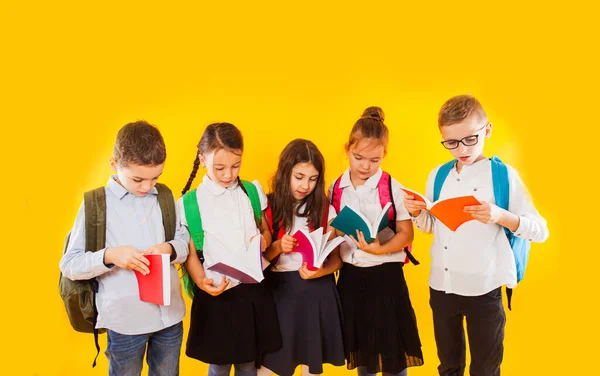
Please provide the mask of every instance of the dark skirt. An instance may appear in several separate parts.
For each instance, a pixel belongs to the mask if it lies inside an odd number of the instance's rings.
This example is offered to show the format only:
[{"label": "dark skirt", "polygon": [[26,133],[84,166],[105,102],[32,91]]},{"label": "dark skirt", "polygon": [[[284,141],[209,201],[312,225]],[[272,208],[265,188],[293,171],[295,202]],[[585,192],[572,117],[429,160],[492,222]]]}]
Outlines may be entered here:
[{"label": "dark skirt", "polygon": [[410,301],[409,294],[403,272],[403,264],[394,262],[372,267],[357,267],[345,262],[340,272],[338,287],[343,309],[344,321],[343,330],[346,360],[348,370],[364,365],[369,373],[385,372],[397,373],[408,367],[423,365],[423,358],[415,314]]},{"label": "dark skirt", "polygon": [[283,343],[282,348],[278,351],[265,355],[263,364],[278,375],[285,376],[291,376],[298,365],[307,365],[311,374],[323,374],[323,364],[330,364],[340,366],[345,364],[341,319],[341,306],[333,275],[329,275],[316,279],[305,280],[301,278],[298,272],[270,272],[267,276],[267,281],[272,290],[277,310]]},{"label": "dark skirt", "polygon": [[205,363],[218,365],[247,363],[253,361],[257,368],[261,366],[264,355],[280,349],[282,344],[276,310],[271,292],[264,282],[259,284],[242,284],[232,288],[214,297],[201,290],[194,297],[191,310],[190,327],[187,340],[186,356],[200,360]]}]

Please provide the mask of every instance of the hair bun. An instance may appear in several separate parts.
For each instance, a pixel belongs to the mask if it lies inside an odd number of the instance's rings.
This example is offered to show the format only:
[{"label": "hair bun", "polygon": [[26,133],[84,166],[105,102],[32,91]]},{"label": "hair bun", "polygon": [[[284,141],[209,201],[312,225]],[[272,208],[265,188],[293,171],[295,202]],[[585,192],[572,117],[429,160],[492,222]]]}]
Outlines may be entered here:
[{"label": "hair bun", "polygon": [[384,114],[383,110],[379,107],[375,106],[372,106],[367,108],[363,111],[362,118],[370,118],[382,121],[383,123],[384,119]]}]

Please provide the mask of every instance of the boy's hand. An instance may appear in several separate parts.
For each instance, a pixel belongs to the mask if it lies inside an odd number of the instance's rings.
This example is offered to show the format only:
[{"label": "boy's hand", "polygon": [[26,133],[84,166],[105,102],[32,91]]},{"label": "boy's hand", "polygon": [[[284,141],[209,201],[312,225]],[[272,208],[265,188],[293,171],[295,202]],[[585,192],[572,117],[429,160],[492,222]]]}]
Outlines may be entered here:
[{"label": "boy's hand", "polygon": [[301,277],[305,280],[317,278],[321,277],[323,273],[323,268],[322,266],[316,270],[309,270],[307,267],[307,263],[303,263],[302,267],[301,267],[298,271]]},{"label": "boy's hand", "polygon": [[357,230],[357,234],[356,238],[351,235],[349,236],[356,246],[356,247],[365,252],[375,254],[379,251],[381,245],[377,236],[372,243],[369,244],[366,240],[363,233]]},{"label": "boy's hand", "polygon": [[485,224],[498,223],[501,219],[503,214],[503,210],[497,206],[488,202],[485,202],[480,205],[465,206],[464,211],[470,214],[474,218],[479,221]]},{"label": "boy's hand", "polygon": [[119,246],[121,247],[107,248],[104,255],[105,263],[112,264],[125,269],[136,270],[145,275],[149,274],[149,260],[144,256],[142,252],[131,246]]},{"label": "boy's hand", "polygon": [[207,293],[213,296],[217,296],[221,294],[227,287],[230,281],[224,276],[222,276],[222,281],[221,286],[217,287],[212,283],[214,283],[213,279],[207,278],[203,278],[201,282],[198,287]]},{"label": "boy's hand", "polygon": [[286,234],[279,240],[280,242],[280,248],[282,252],[287,253],[293,251],[293,250],[298,244],[297,240],[290,235]]},{"label": "boy's hand", "polygon": [[404,199],[404,204],[407,210],[411,215],[415,217],[420,215],[421,211],[421,210],[425,210],[427,207],[426,203],[422,202],[423,201],[414,200],[414,196],[412,195],[406,195]]},{"label": "boy's hand", "polygon": [[161,243],[150,247],[143,252],[143,254],[164,254],[171,255],[172,253],[172,248],[170,244],[165,242],[166,243]]}]

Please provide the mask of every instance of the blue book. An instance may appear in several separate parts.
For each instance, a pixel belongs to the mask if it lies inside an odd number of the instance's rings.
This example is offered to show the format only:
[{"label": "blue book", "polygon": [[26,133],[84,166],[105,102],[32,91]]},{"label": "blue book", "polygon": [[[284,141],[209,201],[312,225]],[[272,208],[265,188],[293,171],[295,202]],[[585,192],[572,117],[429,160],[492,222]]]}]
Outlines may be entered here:
[{"label": "blue book", "polygon": [[358,210],[349,205],[344,206],[340,212],[331,223],[331,226],[348,235],[352,235],[357,240],[357,230],[362,232],[367,242],[370,243],[374,241],[378,233],[389,227],[389,220],[388,213],[392,204],[389,201],[382,209],[378,215],[374,223],[372,223]]}]

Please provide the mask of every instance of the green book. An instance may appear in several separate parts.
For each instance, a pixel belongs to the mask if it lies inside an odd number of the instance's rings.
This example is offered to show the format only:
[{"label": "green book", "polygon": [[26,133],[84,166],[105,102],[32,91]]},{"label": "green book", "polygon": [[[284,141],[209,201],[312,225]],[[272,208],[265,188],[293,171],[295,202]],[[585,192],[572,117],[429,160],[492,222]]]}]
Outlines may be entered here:
[{"label": "green book", "polygon": [[357,240],[357,230],[362,232],[367,242],[370,243],[374,241],[378,233],[389,226],[389,220],[388,213],[392,204],[389,201],[382,209],[378,215],[374,223],[372,223],[358,210],[349,205],[344,206],[340,212],[331,223],[331,226],[337,229],[347,235],[351,235]]}]

